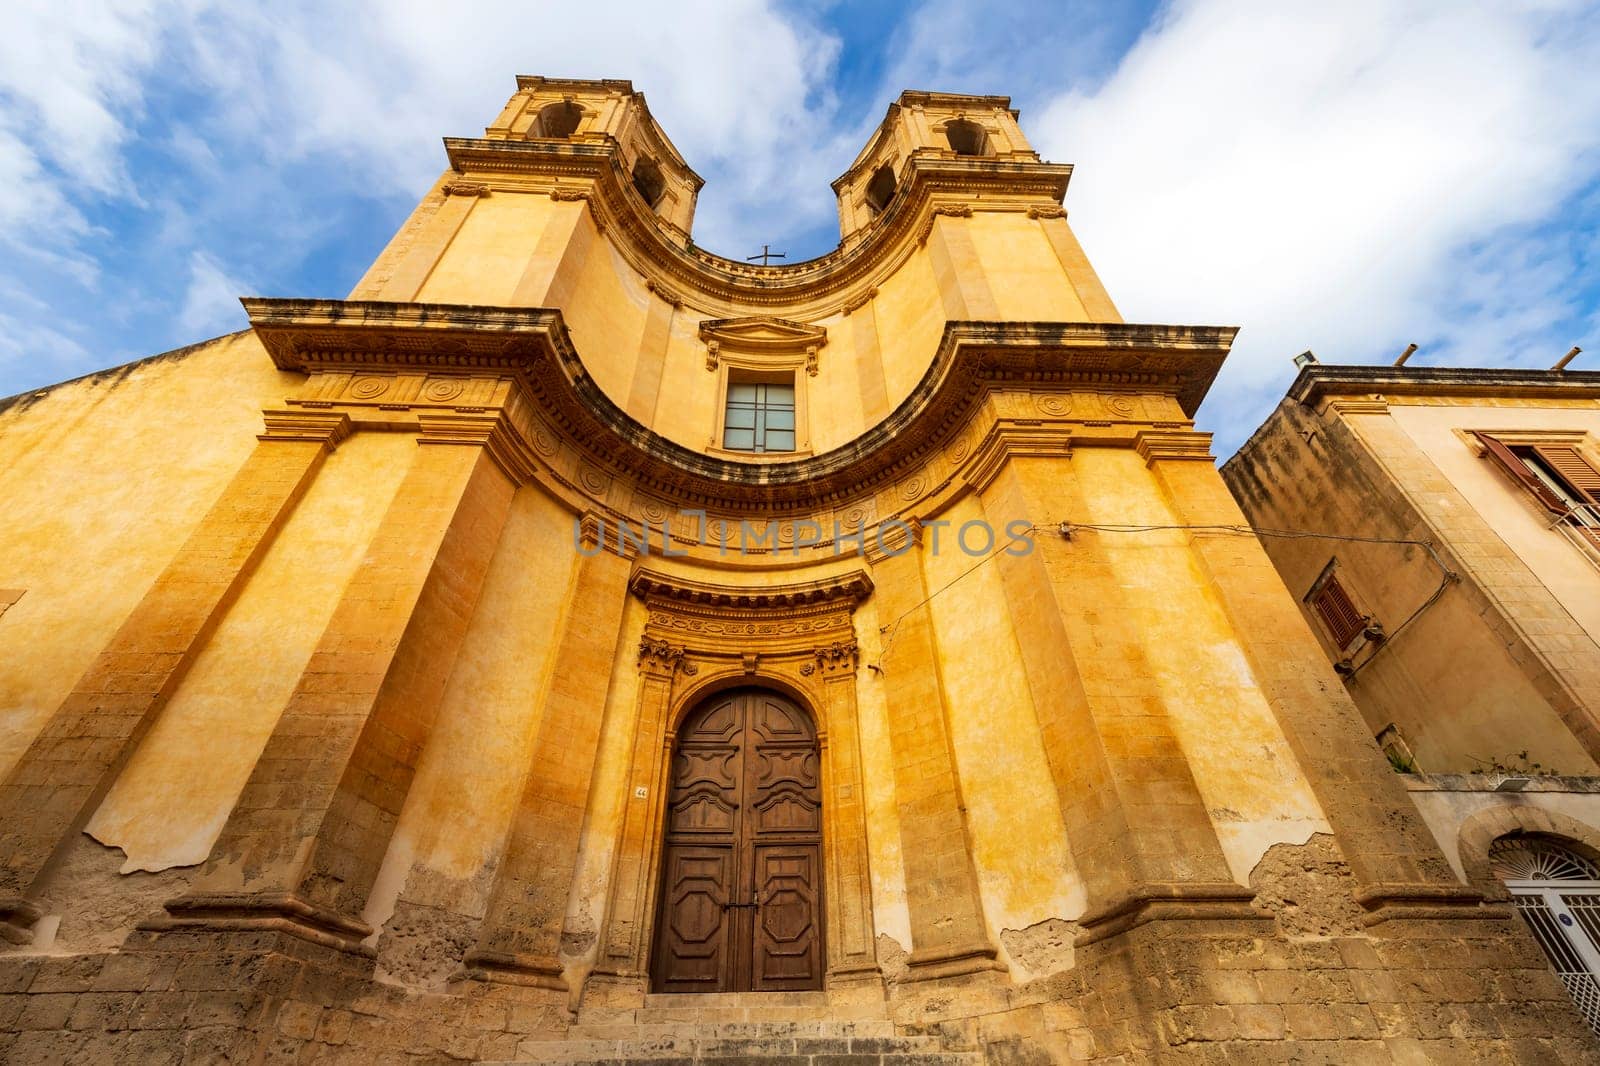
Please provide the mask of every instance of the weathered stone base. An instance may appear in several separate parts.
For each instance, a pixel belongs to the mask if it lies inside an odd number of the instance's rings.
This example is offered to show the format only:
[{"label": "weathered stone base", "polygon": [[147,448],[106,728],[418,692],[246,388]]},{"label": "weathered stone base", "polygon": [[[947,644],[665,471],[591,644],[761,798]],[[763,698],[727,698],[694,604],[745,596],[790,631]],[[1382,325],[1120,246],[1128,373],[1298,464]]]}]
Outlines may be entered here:
[{"label": "weathered stone base", "polygon": [[1582,1023],[1536,946],[1513,919],[1492,918],[1388,922],[1362,934],[1291,938],[1263,919],[1158,919],[1076,948],[1075,967],[1019,986],[994,971],[889,985],[886,996],[802,994],[791,997],[649,997],[627,1003],[589,996],[574,1017],[562,992],[515,983],[463,979],[441,994],[410,991],[373,979],[373,960],[277,931],[142,930],[117,952],[70,956],[0,955],[0,1060],[18,1063],[299,1063],[650,1060],[729,1061],[781,1046],[792,1063],[831,1053],[852,1056],[828,1061],[894,1062],[914,1052],[929,1061],[1011,1063],[1123,1062],[1600,1063],[1600,1044]]}]

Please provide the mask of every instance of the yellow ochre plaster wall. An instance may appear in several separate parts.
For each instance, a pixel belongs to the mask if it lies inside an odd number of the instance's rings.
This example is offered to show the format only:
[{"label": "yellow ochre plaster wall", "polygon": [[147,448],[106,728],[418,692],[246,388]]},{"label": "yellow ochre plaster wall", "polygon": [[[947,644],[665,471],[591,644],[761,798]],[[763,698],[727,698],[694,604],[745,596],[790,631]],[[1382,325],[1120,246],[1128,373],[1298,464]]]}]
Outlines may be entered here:
[{"label": "yellow ochre plaster wall", "polygon": [[0,779],[4,776],[134,606],[252,449],[262,428],[261,411],[296,386],[301,376],[276,371],[253,334],[235,334],[16,399],[0,416],[0,586],[26,590],[0,623],[0,658],[26,667],[0,671]]},{"label": "yellow ochre plaster wall", "polygon": [[412,438],[396,434],[363,434],[345,443],[330,458],[112,788],[84,831],[103,844],[121,848],[127,857],[121,872],[154,871],[204,862],[323,631],[417,448]]}]

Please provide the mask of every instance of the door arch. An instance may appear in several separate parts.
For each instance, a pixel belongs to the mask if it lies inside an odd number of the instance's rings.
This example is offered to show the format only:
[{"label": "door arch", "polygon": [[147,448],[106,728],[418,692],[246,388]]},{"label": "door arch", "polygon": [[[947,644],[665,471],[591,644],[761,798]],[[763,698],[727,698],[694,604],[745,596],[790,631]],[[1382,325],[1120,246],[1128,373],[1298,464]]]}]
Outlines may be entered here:
[{"label": "door arch", "polygon": [[820,753],[815,721],[789,697],[767,689],[741,688],[709,696],[683,719],[672,756],[662,841],[661,882],[650,983],[655,992],[711,992],[821,989],[823,984],[824,952]]}]

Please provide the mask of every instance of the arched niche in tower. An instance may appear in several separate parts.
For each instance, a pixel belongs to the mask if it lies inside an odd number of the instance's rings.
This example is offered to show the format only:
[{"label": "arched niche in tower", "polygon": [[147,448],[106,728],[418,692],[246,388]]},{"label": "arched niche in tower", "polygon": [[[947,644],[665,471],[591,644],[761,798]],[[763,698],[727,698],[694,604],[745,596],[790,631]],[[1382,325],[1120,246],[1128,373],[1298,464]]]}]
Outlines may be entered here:
[{"label": "arched niche in tower", "polygon": [[530,130],[530,136],[537,138],[564,139],[571,137],[580,123],[584,112],[581,106],[569,99],[549,104],[540,110]]},{"label": "arched niche in tower", "polygon": [[659,167],[649,158],[642,158],[633,165],[631,182],[634,188],[653,210],[661,200],[665,190],[665,182]]},{"label": "arched niche in tower", "polygon": [[989,154],[988,137],[982,126],[965,118],[956,118],[947,123],[944,130],[947,141],[953,151],[962,156],[981,156]]},{"label": "arched niche in tower", "polygon": [[874,217],[883,212],[894,197],[897,185],[895,174],[891,163],[885,163],[876,170],[866,186],[865,197],[869,209]]}]

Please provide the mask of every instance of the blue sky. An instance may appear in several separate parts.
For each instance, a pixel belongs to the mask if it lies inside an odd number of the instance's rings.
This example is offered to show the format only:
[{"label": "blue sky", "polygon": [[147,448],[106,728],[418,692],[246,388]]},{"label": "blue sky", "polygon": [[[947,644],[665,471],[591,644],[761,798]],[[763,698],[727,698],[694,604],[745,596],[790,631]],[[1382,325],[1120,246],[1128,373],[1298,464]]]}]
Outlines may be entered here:
[{"label": "blue sky", "polygon": [[739,258],[769,243],[795,260],[827,251],[838,238],[829,181],[845,168],[900,88],[1009,93],[1042,155],[1078,166],[1067,199],[1073,225],[1129,321],[1241,325],[1235,352],[1199,417],[1226,457],[1283,393],[1293,354],[1309,346],[1328,362],[1385,362],[1414,340],[1419,363],[1546,367],[1574,343],[1595,350],[1575,365],[1600,366],[1600,4],[1573,0],[1305,3],[1229,0],[1118,4],[613,2],[603,5],[401,0],[330,4],[290,0],[259,11],[218,0],[22,0],[0,44],[0,392],[12,394],[242,327],[238,295],[344,296],[444,164],[439,138],[481,132],[524,73],[631,78],[706,185],[695,229],[700,245]]}]

